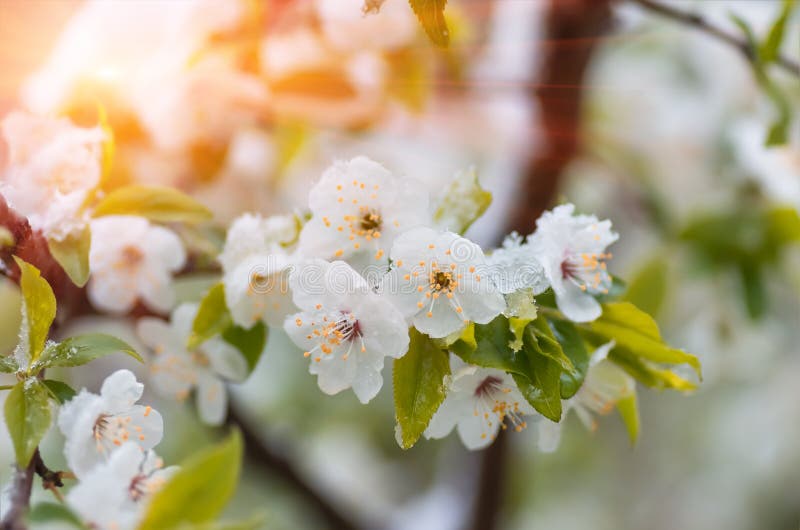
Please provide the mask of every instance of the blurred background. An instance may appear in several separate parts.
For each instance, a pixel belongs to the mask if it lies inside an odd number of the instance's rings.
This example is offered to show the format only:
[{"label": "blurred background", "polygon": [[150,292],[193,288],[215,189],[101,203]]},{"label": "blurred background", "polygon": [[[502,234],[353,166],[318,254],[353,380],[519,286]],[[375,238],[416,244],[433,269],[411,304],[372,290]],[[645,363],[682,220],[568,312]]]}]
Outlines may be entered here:
[{"label": "blurred background", "polygon": [[[474,527],[472,514],[487,502],[487,484],[498,494],[496,529],[800,529],[800,252],[795,238],[774,236],[775,222],[800,210],[800,76],[771,66],[767,86],[740,50],[689,23],[664,17],[647,2],[592,0],[452,0],[446,5],[451,44],[446,50],[431,44],[405,0],[366,3],[377,12],[362,14],[363,0],[0,0],[0,117],[15,108],[65,115],[86,126],[96,124],[98,102],[106,109],[117,143],[114,181],[168,184],[185,189],[213,209],[218,226],[182,235],[189,246],[221,243],[225,224],[242,212],[281,213],[302,210],[309,186],[333,160],[363,154],[427,183],[434,197],[455,172],[474,166],[495,202],[466,235],[490,248],[509,230],[530,233],[541,210],[567,199],[583,211],[611,219],[620,235],[610,270],[628,281],[631,298],[656,316],[668,342],[699,355],[706,379],[694,395],[641,391],[642,436],[633,449],[618,416],[603,417],[594,433],[570,416],[559,450],[547,455],[537,449],[535,428],[503,438],[502,449],[469,454],[454,436],[401,451],[395,442],[390,379],[377,399],[365,408],[348,392],[330,398],[322,394],[281,331],[272,329],[265,355],[247,383],[234,388],[235,403],[278,461],[268,465],[251,455],[230,514],[263,516],[266,530],[327,527],[320,499],[363,528],[452,530]],[[768,34],[784,5],[781,0],[662,0],[671,9],[702,16],[707,23],[746,42],[733,14],[760,38]],[[168,428],[159,452],[171,463],[220,435],[197,424],[190,409],[146,396],[165,415]],[[14,286],[3,284],[0,300],[0,349],[9,350],[17,340],[19,299]],[[107,359],[71,373],[73,386],[94,389],[115,367],[139,368],[121,359]],[[136,343],[129,321],[92,318],[73,323],[64,333],[100,328]],[[800,62],[800,9],[793,9],[780,53]],[[0,484],[9,480],[12,452],[5,428],[0,429]],[[767,149],[763,142],[772,125],[788,114],[787,142]],[[51,431],[43,452],[52,469],[63,463],[59,434]],[[181,280],[181,298],[197,300],[208,280],[197,276]],[[313,485],[313,497],[298,487],[298,481]],[[784,107],[768,94],[779,91]]]}]

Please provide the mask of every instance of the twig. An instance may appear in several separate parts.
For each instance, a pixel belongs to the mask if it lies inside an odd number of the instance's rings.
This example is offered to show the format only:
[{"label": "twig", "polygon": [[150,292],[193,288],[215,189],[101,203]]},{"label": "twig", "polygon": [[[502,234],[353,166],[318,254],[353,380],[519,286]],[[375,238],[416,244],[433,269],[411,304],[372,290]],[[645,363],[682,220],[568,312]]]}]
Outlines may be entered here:
[{"label": "twig", "polygon": [[35,468],[35,463],[33,458],[26,468],[22,469],[16,466],[12,481],[9,498],[10,507],[4,518],[0,523],[0,530],[26,530],[26,525],[24,519],[29,507]]},{"label": "twig", "polygon": [[[530,94],[541,110],[538,125],[542,132],[541,148],[532,157],[525,171],[522,186],[512,207],[505,233],[515,231],[526,235],[535,229],[535,221],[555,198],[563,172],[580,149],[580,141],[584,78],[587,66],[598,43],[610,27],[611,19],[610,0],[549,0],[545,22],[547,34],[543,49],[544,54],[536,84]],[[483,453],[475,504],[471,521],[472,530],[492,530],[499,528],[508,455],[508,435],[501,432],[493,444]]]},{"label": "twig", "polygon": [[241,431],[244,439],[247,455],[251,461],[263,470],[267,474],[281,480],[307,501],[326,522],[328,527],[332,530],[356,530],[358,527],[338,510],[326,499],[303,479],[290,461],[284,456],[274,451],[270,446],[266,444],[244,415],[233,402],[228,411],[228,424],[237,426]]},{"label": "twig", "polygon": [[[652,0],[628,0],[642,8],[655,13],[703,32],[735,48],[750,62],[755,61],[755,53],[747,40],[733,33],[727,31],[712,24],[698,14],[685,12],[668,5]],[[794,76],[800,77],[800,63],[783,55],[778,55],[775,60],[775,64]]]}]

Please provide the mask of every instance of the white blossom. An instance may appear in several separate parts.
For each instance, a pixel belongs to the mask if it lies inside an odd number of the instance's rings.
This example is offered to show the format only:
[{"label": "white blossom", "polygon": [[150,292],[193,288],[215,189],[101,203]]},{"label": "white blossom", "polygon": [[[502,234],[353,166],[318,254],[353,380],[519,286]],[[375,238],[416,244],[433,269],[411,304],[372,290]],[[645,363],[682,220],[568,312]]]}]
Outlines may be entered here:
[{"label": "white blossom", "polygon": [[551,452],[555,450],[559,444],[562,426],[570,410],[574,410],[585,427],[593,432],[598,427],[592,413],[603,415],[610,413],[619,401],[634,394],[635,390],[635,380],[621,368],[607,359],[608,354],[616,343],[612,341],[596,349],[591,355],[589,369],[582,386],[572,398],[562,401],[562,418],[560,423],[546,421],[539,424],[539,446],[542,451]]},{"label": "white blossom", "polygon": [[235,323],[243,327],[250,327],[260,319],[273,326],[281,326],[287,315],[296,310],[292,301],[288,283],[289,268],[295,260],[288,247],[297,239],[299,221],[293,216],[274,216],[267,218],[246,213],[233,222],[228,232],[224,249],[219,260],[223,267],[226,302]]},{"label": "white blossom", "polygon": [[161,441],[163,433],[163,421],[161,415],[151,407],[136,404],[142,396],[144,385],[138,382],[134,374],[127,370],[118,370],[105,379],[99,395],[91,393],[84,389],[80,393],[61,408],[58,421],[59,427],[66,439],[64,449],[65,457],[70,468],[79,478],[84,476],[99,464],[107,461],[122,444],[129,442],[145,450],[153,448]]},{"label": "white blossom", "polygon": [[290,274],[290,283],[295,303],[302,311],[286,319],[284,327],[293,342],[304,350],[304,356],[310,358],[310,373],[317,375],[319,388],[327,394],[334,394],[351,387],[361,403],[367,403],[377,394],[383,384],[382,371],[385,357],[401,358],[407,351],[409,344],[408,328],[403,317],[387,299],[373,292],[366,281],[346,263],[339,261],[329,263],[322,260],[313,260],[299,266]]},{"label": "white blossom", "polygon": [[224,381],[241,382],[247,376],[247,362],[237,350],[218,336],[205,341],[194,351],[187,350],[187,343],[198,308],[198,304],[183,304],[174,309],[169,323],[157,318],[148,317],[140,319],[137,325],[137,333],[142,342],[154,352],[155,356],[150,364],[151,374],[150,378],[154,388],[164,396],[184,401],[194,389],[196,405],[201,419],[207,424],[218,425],[224,421],[227,410],[227,394]]},{"label": "white blossom", "polygon": [[7,162],[2,174],[0,192],[15,211],[28,218],[33,230],[40,230],[48,237],[60,240],[84,226],[87,221],[81,210],[89,191],[98,185],[101,174],[101,157],[104,134],[100,128],[89,129],[77,127],[67,119],[36,116],[14,111],[2,121],[2,132],[7,148]]},{"label": "white blossom", "polygon": [[152,225],[144,218],[133,216],[108,216],[93,220],[91,224],[92,240],[90,255],[90,281],[87,292],[93,305],[99,309],[113,313],[124,313],[130,311],[139,299],[152,310],[167,313],[175,303],[175,296],[172,285],[172,274],[180,269],[186,261],[186,253],[180,238],[173,232],[163,227]]},{"label": "white blossom", "polygon": [[78,484],[71,489],[66,498],[67,505],[94,530],[132,530],[138,526],[148,502],[152,497],[170,478],[177,471],[176,467],[163,468],[163,462],[152,450],[144,451],[134,443],[129,442],[124,444],[112,454],[109,460],[100,465],[80,480]]},{"label": "white blossom", "polygon": [[451,232],[439,232],[426,227],[419,227],[401,234],[396,240],[391,251],[392,269],[383,279],[380,290],[390,297],[407,319],[420,331],[434,338],[446,337],[463,328],[470,321],[483,324],[489,322],[505,309],[505,300],[487,275],[488,269],[484,255],[480,247],[470,241]]},{"label": "white blossom", "polygon": [[424,185],[411,178],[397,177],[379,164],[365,157],[357,157],[347,162],[339,161],[325,171],[320,180],[309,192],[309,206],[314,216],[306,223],[300,235],[299,252],[306,257],[318,257],[326,259],[340,258],[361,263],[386,264],[393,240],[403,231],[429,222],[428,195]]},{"label": "white blossom", "polygon": [[481,449],[491,444],[500,429],[506,429],[509,425],[518,432],[528,427],[524,416],[536,415],[535,411],[520,393],[511,376],[503,371],[468,365],[455,355],[451,355],[451,363],[452,375],[449,380],[446,398],[434,415],[424,434],[426,438],[443,438],[456,428],[463,443],[470,450]]},{"label": "white blossom", "polygon": [[611,258],[611,254],[606,252],[606,247],[618,240],[618,235],[611,230],[611,222],[607,220],[600,221],[594,216],[574,215],[574,204],[565,204],[544,213],[537,221],[537,230],[527,239],[543,267],[550,284],[554,291],[558,307],[566,317],[576,322],[592,321],[601,315],[601,306],[592,295],[608,292],[612,280],[606,269],[606,260]]},{"label": "white blossom", "polygon": [[492,280],[502,294],[510,294],[523,289],[530,289],[535,295],[544,292],[549,286],[549,282],[542,266],[538,259],[534,248],[529,244],[524,243],[521,236],[515,232],[505,238],[501,247],[493,251],[487,258],[491,273]]}]

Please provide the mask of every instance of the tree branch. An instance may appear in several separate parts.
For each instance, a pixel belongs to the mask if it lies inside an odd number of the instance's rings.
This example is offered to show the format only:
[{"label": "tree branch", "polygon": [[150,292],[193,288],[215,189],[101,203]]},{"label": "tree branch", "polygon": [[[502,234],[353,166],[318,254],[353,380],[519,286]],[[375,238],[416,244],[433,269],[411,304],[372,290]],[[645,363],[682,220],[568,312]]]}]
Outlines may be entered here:
[{"label": "tree branch", "polygon": [[[16,467],[13,475],[9,498],[10,507],[4,518],[0,523],[0,530],[28,530],[24,520],[29,507],[35,469],[35,458],[30,461],[27,467],[23,469]],[[38,455],[38,449],[35,454]]]},{"label": "tree branch", "polygon": [[[745,39],[738,35],[727,31],[712,24],[698,14],[685,12],[668,5],[652,0],[628,0],[644,9],[703,32],[735,48],[750,62],[755,62],[755,51]],[[800,77],[800,63],[783,55],[779,55],[775,60],[775,64],[791,75]]]},{"label": "tree branch", "polygon": [[[536,220],[555,198],[563,172],[580,149],[580,141],[584,80],[587,67],[599,41],[611,26],[611,0],[549,0],[545,21],[546,34],[543,49],[544,54],[536,83],[529,96],[537,102],[540,111],[537,125],[542,131],[541,149],[534,153],[526,168],[521,188],[511,209],[505,232],[517,231],[522,234],[534,232]],[[494,443],[483,453],[471,526],[472,530],[492,530],[499,528],[509,448],[508,434],[501,432]]]},{"label": "tree branch", "polygon": [[357,526],[332,505],[327,499],[306,482],[286,457],[276,452],[267,444],[263,440],[234,402],[232,399],[228,414],[228,424],[236,426],[241,430],[245,442],[246,454],[252,462],[267,474],[281,480],[300,496],[307,500],[308,504],[323,518],[330,530],[356,530]]}]

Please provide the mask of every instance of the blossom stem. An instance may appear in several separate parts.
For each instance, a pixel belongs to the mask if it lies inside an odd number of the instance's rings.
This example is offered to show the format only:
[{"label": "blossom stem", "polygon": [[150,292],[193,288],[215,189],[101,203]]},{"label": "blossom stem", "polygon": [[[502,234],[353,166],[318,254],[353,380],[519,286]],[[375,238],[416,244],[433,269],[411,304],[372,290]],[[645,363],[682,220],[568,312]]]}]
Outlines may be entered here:
[{"label": "blossom stem", "polygon": [[[651,0],[629,0],[644,9],[703,32],[737,49],[749,62],[755,62],[756,58],[752,47],[745,39],[712,24],[698,14],[685,12],[679,9]],[[800,77],[800,63],[782,55],[778,55],[775,60],[775,64],[791,75]]]},{"label": "blossom stem", "polygon": [[2,521],[0,521],[0,530],[28,530],[24,518],[29,508],[36,463],[36,458],[39,454],[38,448],[30,463],[24,468],[15,467],[14,473],[10,487],[10,493],[8,498],[10,507]]}]

